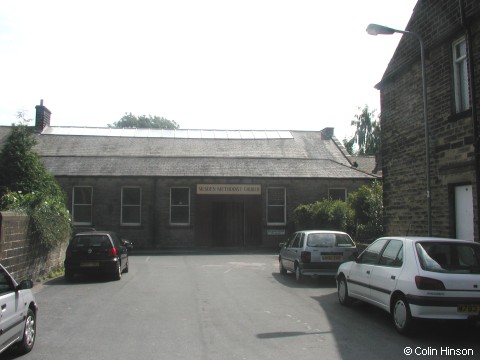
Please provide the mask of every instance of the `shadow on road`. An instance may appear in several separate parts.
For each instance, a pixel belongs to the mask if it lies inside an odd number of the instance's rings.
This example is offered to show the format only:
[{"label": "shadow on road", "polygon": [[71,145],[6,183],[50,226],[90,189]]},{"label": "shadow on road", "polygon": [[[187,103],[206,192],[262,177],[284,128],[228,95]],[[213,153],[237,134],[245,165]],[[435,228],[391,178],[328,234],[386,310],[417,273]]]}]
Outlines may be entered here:
[{"label": "shadow on road", "polygon": [[293,273],[289,273],[284,276],[277,272],[273,272],[272,276],[276,281],[285,286],[292,288],[336,288],[336,282],[334,277],[308,277],[304,278],[301,282],[297,282]]},{"label": "shadow on road", "polygon": [[64,276],[60,276],[56,278],[46,281],[41,284],[45,285],[76,285],[88,283],[103,283],[115,281],[107,274],[77,274],[72,281],[67,281]]},{"label": "shadow on road", "polygon": [[[461,349],[473,349],[475,354],[480,354],[480,345],[478,341],[480,334],[480,322],[469,324],[465,322],[451,321],[434,321],[420,320],[416,321],[415,329],[410,336],[403,336],[397,333],[392,322],[390,314],[378,308],[363,302],[357,302],[350,306],[343,306],[339,304],[336,292],[323,296],[313,297],[323,309],[332,327],[331,331],[339,343],[348,342],[350,348],[365,348],[365,343],[372,343],[372,338],[382,342],[382,338],[397,338],[396,348],[391,350],[391,358],[404,358],[403,350],[407,345],[423,349],[433,349],[438,350],[442,348]],[[349,353],[344,352],[344,360],[356,358]]]}]

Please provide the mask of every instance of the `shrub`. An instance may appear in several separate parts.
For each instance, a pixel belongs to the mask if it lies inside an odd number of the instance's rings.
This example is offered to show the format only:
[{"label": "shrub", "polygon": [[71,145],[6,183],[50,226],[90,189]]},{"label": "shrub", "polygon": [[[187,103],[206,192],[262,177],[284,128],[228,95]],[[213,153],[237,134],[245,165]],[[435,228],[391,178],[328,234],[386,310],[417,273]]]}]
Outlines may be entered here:
[{"label": "shrub", "polygon": [[53,248],[65,241],[71,235],[70,215],[65,206],[62,198],[57,198],[40,193],[32,193],[24,194],[21,192],[7,192],[0,200],[0,207],[2,210],[13,211],[27,214],[30,218],[29,230],[32,237],[40,239],[40,243],[49,248]]},{"label": "shrub", "polygon": [[38,154],[32,149],[36,143],[31,127],[23,125],[13,125],[11,133],[6,140],[5,145],[0,154],[0,201],[0,209],[21,212],[25,213],[30,216],[30,232],[35,238],[39,238],[41,243],[50,248],[69,239],[71,229],[69,212],[66,207],[65,194],[52,175],[46,169]]},{"label": "shrub", "polygon": [[324,229],[350,232],[353,228],[353,212],[345,202],[338,200],[332,200],[328,199],[318,201],[311,204],[301,205],[296,208],[293,213],[293,218],[296,230],[315,229]]},{"label": "shrub", "polygon": [[357,191],[350,194],[348,198],[348,203],[355,213],[356,234],[355,238],[363,240],[373,240],[383,235],[383,188],[381,183],[377,181],[374,181],[371,186],[363,185]]},{"label": "shrub", "polygon": [[292,216],[295,228],[295,230],[318,229],[324,229],[342,231],[349,233],[354,238],[358,241],[367,241],[372,240],[383,235],[383,188],[381,182],[375,181],[371,186],[363,185],[355,192],[350,193],[347,202],[329,199],[321,200],[308,204],[302,204],[295,208]]}]

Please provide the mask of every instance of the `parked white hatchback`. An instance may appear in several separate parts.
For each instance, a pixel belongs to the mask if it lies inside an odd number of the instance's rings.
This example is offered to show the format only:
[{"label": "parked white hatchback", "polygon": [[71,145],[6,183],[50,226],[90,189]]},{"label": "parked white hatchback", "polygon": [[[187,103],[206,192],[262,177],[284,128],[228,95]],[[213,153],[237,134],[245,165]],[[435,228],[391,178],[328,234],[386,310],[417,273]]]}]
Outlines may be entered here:
[{"label": "parked white hatchback", "polygon": [[279,268],[280,274],[284,275],[289,271],[295,273],[296,281],[301,281],[304,276],[335,276],[338,268],[341,263],[349,260],[353,256],[358,254],[357,249],[355,244],[347,233],[337,231],[319,230],[307,230],[294,233],[286,243],[280,245],[281,247],[279,255]]},{"label": "parked white hatchback", "polygon": [[19,285],[1,264],[0,267],[0,305],[1,309],[0,322],[0,353],[14,345],[20,353],[27,353],[32,349],[35,342],[36,328],[37,304],[31,290],[33,286],[32,280],[23,280]]},{"label": "parked white hatchback", "polygon": [[470,320],[474,322],[480,318],[480,243],[453,239],[418,237],[385,237],[376,240],[359,255],[356,260],[345,263],[340,266],[336,275],[339,302],[343,305],[348,305],[355,299],[364,301],[379,307],[390,313],[397,331],[403,334],[409,333],[416,318],[455,320]]}]

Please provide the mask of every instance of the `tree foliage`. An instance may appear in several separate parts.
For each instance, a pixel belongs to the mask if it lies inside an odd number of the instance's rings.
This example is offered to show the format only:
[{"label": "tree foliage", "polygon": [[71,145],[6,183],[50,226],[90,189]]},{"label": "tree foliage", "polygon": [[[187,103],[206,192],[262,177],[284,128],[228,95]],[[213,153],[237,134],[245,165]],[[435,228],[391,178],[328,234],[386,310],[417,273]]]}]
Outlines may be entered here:
[{"label": "tree foliage", "polygon": [[320,200],[310,204],[300,205],[293,211],[293,220],[295,224],[295,228],[299,230],[314,229],[324,229],[342,231],[349,233],[353,230],[353,212],[346,202],[339,200],[324,199],[326,200]]},{"label": "tree foliage", "polygon": [[[355,115],[355,120],[352,120],[351,125],[356,127],[354,136],[350,140],[344,139],[344,144],[347,150],[350,154],[367,155],[374,155],[381,151],[381,136],[380,117],[375,114],[377,110],[370,110],[367,104],[363,109],[359,107],[359,113]],[[357,149],[355,152],[355,146]]]},{"label": "tree foliage", "polygon": [[354,219],[356,231],[356,237],[363,240],[372,240],[383,235],[383,187],[380,181],[374,181],[371,186],[363,185],[357,191],[350,194],[347,201],[349,205],[353,210],[355,215]]},{"label": "tree foliage", "polygon": [[39,238],[42,243],[48,247],[53,247],[69,238],[71,229],[69,213],[65,205],[65,194],[54,178],[45,168],[39,156],[33,149],[36,143],[33,133],[32,128],[24,125],[13,125],[12,130],[6,141],[5,145],[0,153],[0,209],[27,213],[30,217],[30,231],[34,236]]},{"label": "tree foliage", "polygon": [[350,193],[346,202],[339,200],[324,199],[308,204],[302,204],[294,209],[292,217],[294,224],[295,230],[319,229],[343,231],[349,233],[352,237],[358,241],[368,241],[374,239],[383,235],[383,191],[381,182],[375,181],[371,186],[363,185],[355,192]]},{"label": "tree foliage", "polygon": [[147,115],[136,116],[131,113],[126,114],[117,122],[107,125],[111,128],[145,128],[168,129],[172,130],[180,128],[179,126],[175,121],[166,119],[167,118],[162,117]]}]

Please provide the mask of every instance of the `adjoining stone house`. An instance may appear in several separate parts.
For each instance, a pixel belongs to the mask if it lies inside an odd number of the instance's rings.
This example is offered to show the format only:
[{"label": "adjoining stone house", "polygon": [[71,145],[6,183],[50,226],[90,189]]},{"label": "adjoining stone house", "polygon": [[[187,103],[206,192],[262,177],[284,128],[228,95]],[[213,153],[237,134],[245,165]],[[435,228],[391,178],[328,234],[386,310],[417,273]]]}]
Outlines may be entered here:
[{"label": "adjoining stone house", "polygon": [[[211,247],[275,247],[292,232],[291,213],[296,206],[325,198],[346,199],[348,193],[379,178],[369,170],[364,171],[354,166],[344,147],[335,139],[332,127],[319,131],[262,131],[176,130],[90,128],[50,126],[50,112],[42,103],[37,108],[36,126],[38,143],[35,148],[46,166],[66,192],[74,225],[115,231],[134,242],[136,248]],[[0,127],[0,144],[8,134],[10,127]]]},{"label": "adjoining stone house", "polygon": [[[405,30],[419,35],[423,40],[425,52],[430,169],[431,235],[479,240],[478,217],[479,191],[479,133],[478,112],[480,85],[477,76],[480,72],[480,2],[476,0],[418,0],[411,18]],[[415,36],[404,34],[380,82],[377,86],[381,93],[382,149],[385,218],[386,233],[390,235],[408,234],[413,235],[428,235],[428,227],[426,139],[423,117],[423,108],[420,42]]]}]

